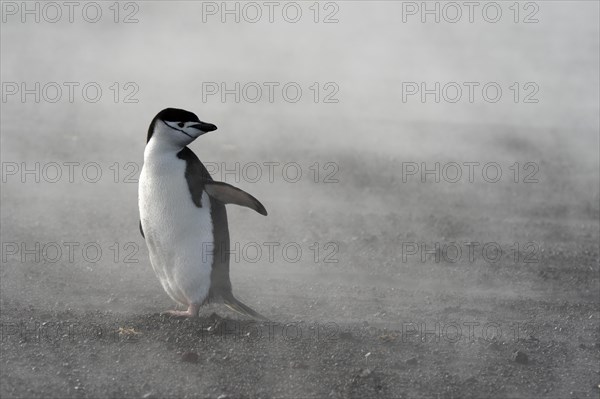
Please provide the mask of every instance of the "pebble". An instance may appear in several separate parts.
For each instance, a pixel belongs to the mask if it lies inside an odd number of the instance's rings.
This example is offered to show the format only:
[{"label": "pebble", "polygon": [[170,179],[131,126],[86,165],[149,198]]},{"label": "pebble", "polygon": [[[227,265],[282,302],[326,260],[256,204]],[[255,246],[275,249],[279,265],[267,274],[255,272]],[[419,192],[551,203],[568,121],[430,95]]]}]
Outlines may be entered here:
[{"label": "pebble", "polygon": [[527,354],[521,351],[516,351],[513,353],[512,360],[514,361],[521,364],[528,364],[529,360]]},{"label": "pebble", "polygon": [[370,375],[373,372],[369,369],[364,369],[359,373],[359,377],[364,378]]},{"label": "pebble", "polygon": [[198,363],[199,359],[198,354],[193,352],[187,352],[183,354],[181,360],[185,362],[194,363]]}]

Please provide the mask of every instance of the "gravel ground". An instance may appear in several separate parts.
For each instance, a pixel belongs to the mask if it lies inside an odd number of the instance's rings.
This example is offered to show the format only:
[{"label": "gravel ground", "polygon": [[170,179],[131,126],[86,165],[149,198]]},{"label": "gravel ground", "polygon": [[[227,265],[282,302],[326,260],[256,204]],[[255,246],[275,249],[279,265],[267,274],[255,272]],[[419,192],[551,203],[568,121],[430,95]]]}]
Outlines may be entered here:
[{"label": "gravel ground", "polygon": [[[0,397],[5,398],[323,398],[599,398],[600,377],[600,208],[598,145],[598,4],[594,2],[540,2],[539,24],[515,25],[510,18],[497,24],[401,24],[397,19],[400,2],[340,2],[340,24],[227,24],[199,22],[199,3],[181,2],[181,8],[159,1],[139,3],[138,24],[90,23],[25,24],[12,20],[2,24],[2,82],[99,82],[106,96],[99,102],[2,101],[2,154],[0,300]],[[239,246],[230,271],[236,296],[271,320],[265,323],[241,318],[219,304],[203,308],[198,319],[178,319],[160,315],[174,306],[154,276],[138,226],[137,183],[148,123],[159,110],[170,105],[187,108],[220,128],[190,146],[220,179],[256,195],[270,213],[266,218],[240,207],[228,206],[232,243]],[[493,103],[402,103],[401,81],[499,81],[510,100]],[[201,101],[202,82],[298,81],[307,95],[301,102]],[[538,104],[512,103],[509,85],[535,80],[540,87]],[[338,83],[338,104],[308,101],[314,81]],[[137,83],[139,103],[113,102],[111,84]],[[419,173],[440,163],[440,180]],[[502,174],[495,183],[493,170],[482,173],[484,165],[495,162]],[[246,166],[259,163],[263,175],[257,180]],[[78,162],[72,180],[63,162]],[[278,162],[272,181],[264,162]],[[296,183],[292,170],[282,171],[289,164],[303,173]],[[62,175],[53,182],[53,162],[58,162]],[[462,177],[454,181],[453,161],[461,167]],[[478,162],[471,182],[466,163]],[[40,173],[22,174],[38,162]]]}]

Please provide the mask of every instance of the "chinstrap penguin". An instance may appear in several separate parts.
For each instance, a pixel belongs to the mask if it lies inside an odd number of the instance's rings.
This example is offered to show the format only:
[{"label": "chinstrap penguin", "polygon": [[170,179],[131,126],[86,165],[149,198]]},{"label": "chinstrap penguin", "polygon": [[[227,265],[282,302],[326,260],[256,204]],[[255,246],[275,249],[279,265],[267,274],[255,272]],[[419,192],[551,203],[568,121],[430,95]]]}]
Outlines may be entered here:
[{"label": "chinstrap penguin", "polygon": [[215,125],[203,122],[193,113],[181,109],[167,108],[158,113],[150,123],[139,182],[140,231],[147,245],[152,266],[164,289],[173,300],[188,307],[186,311],[168,311],[171,315],[195,317],[202,305],[211,302],[221,302],[238,313],[260,319],[266,319],[233,296],[229,273],[229,250],[230,242],[225,204],[230,203],[248,207],[265,216],[267,212],[262,204],[251,195],[226,183],[214,181],[200,160],[187,146],[201,135],[218,129]]}]

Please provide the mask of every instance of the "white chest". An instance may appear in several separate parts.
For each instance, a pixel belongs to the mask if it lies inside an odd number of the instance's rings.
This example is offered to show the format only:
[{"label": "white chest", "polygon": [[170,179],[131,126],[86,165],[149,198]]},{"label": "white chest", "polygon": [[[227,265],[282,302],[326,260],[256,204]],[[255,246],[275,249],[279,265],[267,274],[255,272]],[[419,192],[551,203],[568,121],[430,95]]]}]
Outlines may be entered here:
[{"label": "white chest", "polygon": [[[169,294],[174,298],[178,295],[169,293],[182,290],[187,298],[206,295],[210,281],[210,273],[212,265],[213,233],[210,200],[206,192],[201,196],[202,207],[197,207],[193,202],[185,176],[186,162],[173,154],[168,155],[146,156],[139,180],[139,200],[140,218],[153,268]],[[187,289],[181,288],[190,285]]]},{"label": "white chest", "polygon": [[[212,233],[212,225],[210,215],[210,201],[208,196],[205,192],[202,197],[202,207],[197,207],[193,202],[185,175],[186,163],[185,161],[169,154],[164,156],[146,157],[141,173],[139,184],[139,206],[142,225],[146,235],[169,237],[185,241],[189,239],[196,241],[202,237],[204,231]],[[146,234],[146,224],[149,228]]]}]

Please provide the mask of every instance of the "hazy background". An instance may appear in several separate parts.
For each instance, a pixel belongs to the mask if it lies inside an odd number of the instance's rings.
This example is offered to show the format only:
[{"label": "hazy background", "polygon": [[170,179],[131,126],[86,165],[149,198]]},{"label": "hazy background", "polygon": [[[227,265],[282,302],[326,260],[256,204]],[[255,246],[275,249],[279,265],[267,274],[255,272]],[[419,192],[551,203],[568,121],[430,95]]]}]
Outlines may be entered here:
[{"label": "hazy background", "polygon": [[[66,166],[59,182],[36,184],[31,174],[22,185],[21,174],[7,176],[2,192],[3,239],[12,241],[14,236],[75,239],[83,232],[93,241],[141,242],[137,230],[137,184],[122,182],[132,169],[123,169],[126,161],[141,166],[147,126],[159,109],[178,106],[196,112],[202,119],[216,124],[220,129],[191,145],[203,161],[224,162],[232,169],[234,162],[300,162],[308,183],[312,163],[337,162],[339,184],[291,184],[279,177],[272,185],[265,176],[254,184],[242,180],[241,186],[260,198],[270,211],[268,220],[231,208],[237,226],[260,224],[250,233],[238,238],[259,242],[266,230],[277,228],[288,231],[291,242],[305,238],[286,217],[305,218],[320,207],[339,212],[331,219],[318,221],[330,225],[351,216],[393,212],[418,213],[409,203],[416,192],[439,201],[442,208],[417,210],[430,215],[443,211],[444,199],[436,197],[439,189],[459,194],[466,206],[481,205],[481,195],[508,212],[524,203],[499,198],[501,184],[475,185],[467,183],[423,185],[402,184],[401,162],[500,162],[506,177],[513,162],[537,162],[542,185],[508,184],[508,188],[524,199],[543,191],[562,204],[567,214],[579,205],[598,207],[598,4],[593,1],[538,3],[537,23],[513,23],[514,11],[502,2],[502,17],[498,23],[486,23],[479,5],[470,24],[466,6],[459,23],[435,22],[431,14],[423,24],[420,15],[403,15],[403,2],[341,2],[320,10],[320,20],[331,14],[338,23],[314,23],[312,4],[300,2],[302,17],[298,23],[285,22],[282,5],[275,8],[273,24],[268,22],[268,9],[262,6],[262,19],[256,23],[246,23],[240,2],[240,24],[230,15],[221,23],[221,3],[154,1],[120,8],[119,21],[131,14],[138,23],[113,23],[114,9],[102,2],[102,17],[98,23],[88,23],[82,16],[83,5],[76,8],[70,24],[66,7],[58,23],[48,23],[56,11],[40,7],[40,24],[30,14],[22,24],[20,11],[2,23],[2,81],[28,85],[56,82],[63,87],[61,99],[56,103],[10,94],[2,104],[2,161],[24,163],[31,169],[35,162],[98,162],[104,175],[97,184],[86,183],[78,166],[74,183],[68,183]],[[423,104],[417,94],[402,102],[402,82],[426,82],[430,89],[435,82],[479,82],[473,103],[468,103],[466,88],[460,103],[434,102],[431,94]],[[271,104],[265,90],[257,103],[212,95],[203,103],[202,93],[205,82],[225,83],[231,89],[236,82],[280,82]],[[336,103],[315,102],[309,87],[318,81],[323,98],[327,81],[337,84]],[[504,89],[499,102],[490,104],[482,99],[481,88],[486,82],[496,82]],[[287,82],[298,82],[304,95],[296,104],[284,101],[280,88]],[[88,82],[95,82],[104,90],[98,103],[85,102],[80,89]],[[526,81],[538,84],[537,103],[523,103]],[[132,97],[138,103],[124,103],[127,82],[133,82],[139,90]],[[509,86],[519,81],[522,98],[515,104]],[[345,232],[338,236],[323,237],[328,241],[344,241],[360,232]],[[78,82],[71,104],[63,82]],[[400,232],[421,230],[421,224],[402,223]],[[551,183],[555,173],[569,175],[562,186]],[[121,96],[116,104],[110,86],[118,82]],[[519,22],[535,10],[521,5]],[[119,162],[119,184],[113,183],[115,162]],[[217,15],[202,14],[213,5],[219,9]],[[357,195],[336,195],[355,186]],[[398,189],[402,194],[384,198]]]},{"label": "hazy background", "polygon": [[[299,242],[306,254],[300,262],[241,262],[232,264],[233,291],[258,310],[272,318],[368,323],[393,328],[408,318],[439,317],[437,306],[484,302],[480,319],[529,320],[541,311],[535,306],[487,315],[499,300],[549,300],[555,296],[592,306],[598,295],[599,146],[599,4],[591,1],[538,2],[537,23],[514,23],[511,2],[499,2],[504,14],[498,23],[486,23],[478,7],[470,24],[466,7],[459,23],[420,22],[420,14],[403,17],[403,2],[335,1],[337,23],[314,23],[311,2],[298,2],[304,14],[298,23],[286,23],[278,7],[270,24],[265,6],[259,23],[220,21],[220,15],[204,15],[202,2],[180,1],[136,2],[138,23],[114,23],[110,3],[102,3],[103,18],[96,24],[85,22],[78,7],[70,24],[65,14],[58,23],[20,21],[20,15],[3,15],[1,35],[1,80],[33,88],[34,82],[80,82],[71,104],[65,86],[58,103],[14,95],[1,102],[1,154],[3,165],[42,162],[98,162],[104,175],[98,183],[86,183],[77,167],[73,184],[65,174],[57,184],[9,174],[2,184],[2,243],[98,242],[104,251],[100,263],[85,262],[78,250],[71,262],[65,252],[59,262],[49,263],[2,252],[2,305],[14,317],[28,307],[50,312],[69,309],[77,313],[98,310],[130,315],[158,312],[173,306],[150,269],[145,245],[138,231],[137,184],[124,182],[127,161],[141,166],[148,123],[157,112],[166,107],[185,108],[219,127],[190,146],[204,162],[298,162],[305,176],[299,183],[289,183],[277,176],[272,184],[265,176],[256,183],[224,179],[258,197],[270,213],[266,219],[245,209],[228,207],[233,242]],[[458,241],[499,242],[507,249],[514,243],[539,242],[541,262],[531,265],[504,263],[501,268],[482,261],[445,267],[430,263],[424,266],[417,257],[402,263],[401,243],[409,241],[426,243]],[[505,177],[499,182],[422,183],[416,178],[402,182],[402,162],[451,162],[499,162]],[[479,82],[473,104],[464,97],[459,103],[420,101],[418,94],[402,101],[402,82],[442,82]],[[213,95],[203,102],[203,82],[223,83],[280,82],[272,104],[264,97],[256,103]],[[511,164],[533,162],[539,167],[537,184],[512,183]],[[313,262],[308,246],[336,242],[338,263]],[[322,166],[329,161],[338,165],[337,183],[314,182],[310,166],[317,162]],[[338,86],[337,103],[314,102],[309,87],[318,81],[323,98],[328,81]],[[480,89],[486,82],[497,82],[504,90],[498,103],[484,102]],[[304,94],[296,104],[284,101],[280,89],[286,82],[298,82]],[[80,87],[89,82],[97,82],[104,91],[98,103],[85,102]],[[585,270],[576,278],[547,282],[544,269]],[[527,81],[538,85],[537,103],[523,103]],[[123,263],[126,243],[138,244],[137,263]],[[123,103],[127,82],[135,83],[137,103]],[[519,81],[522,98],[515,104],[509,86]],[[122,252],[115,263],[110,246],[118,242]],[[109,89],[116,81],[121,89],[118,103]],[[115,161],[121,166],[117,184],[113,181]],[[586,321],[597,335],[597,317]],[[320,18],[335,10],[321,5]],[[520,9],[520,22],[532,9]],[[135,8],[121,9],[120,20]]]}]

